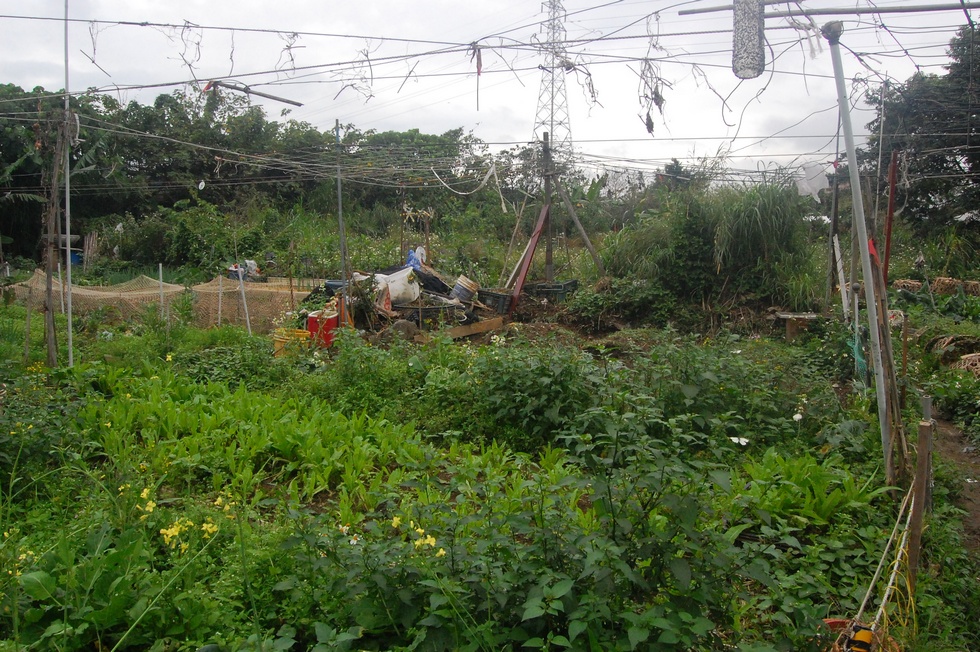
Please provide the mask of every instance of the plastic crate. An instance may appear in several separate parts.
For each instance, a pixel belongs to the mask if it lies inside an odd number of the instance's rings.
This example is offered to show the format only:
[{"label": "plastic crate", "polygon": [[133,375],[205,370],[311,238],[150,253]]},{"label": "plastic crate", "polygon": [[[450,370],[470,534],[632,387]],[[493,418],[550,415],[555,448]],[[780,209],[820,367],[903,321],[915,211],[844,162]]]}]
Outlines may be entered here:
[{"label": "plastic crate", "polygon": [[397,305],[392,308],[401,314],[402,318],[413,321],[422,329],[436,329],[446,324],[458,325],[465,317],[465,308],[461,305],[448,304],[435,306],[417,306]]},{"label": "plastic crate", "polygon": [[480,289],[478,293],[478,300],[498,314],[504,314],[508,312],[510,308],[512,300],[512,293],[506,293]]},{"label": "plastic crate", "polygon": [[525,291],[532,296],[547,299],[552,302],[561,303],[565,302],[568,296],[578,288],[578,279],[573,279],[568,281],[551,283],[538,283],[527,286]]}]

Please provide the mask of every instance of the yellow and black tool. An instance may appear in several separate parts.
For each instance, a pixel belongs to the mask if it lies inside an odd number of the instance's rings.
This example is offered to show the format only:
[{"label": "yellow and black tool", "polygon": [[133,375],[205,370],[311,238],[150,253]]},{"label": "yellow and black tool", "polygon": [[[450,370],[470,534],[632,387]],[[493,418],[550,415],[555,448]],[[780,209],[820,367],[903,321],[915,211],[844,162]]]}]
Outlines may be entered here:
[{"label": "yellow and black tool", "polygon": [[873,638],[873,630],[867,627],[855,623],[850,636],[845,645],[845,649],[849,652],[869,652],[872,650]]}]

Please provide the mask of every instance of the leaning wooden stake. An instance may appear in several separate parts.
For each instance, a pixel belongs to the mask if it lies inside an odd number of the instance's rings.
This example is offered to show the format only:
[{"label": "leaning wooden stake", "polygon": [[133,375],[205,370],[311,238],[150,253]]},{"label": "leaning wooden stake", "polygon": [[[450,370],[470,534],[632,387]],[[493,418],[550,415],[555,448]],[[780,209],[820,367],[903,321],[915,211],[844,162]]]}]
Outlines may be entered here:
[{"label": "leaning wooden stake", "polygon": [[578,218],[572,202],[563,187],[556,181],[556,185],[558,192],[576,227],[599,272],[600,276],[605,276],[605,272],[604,267],[585,230]]},{"label": "leaning wooden stake", "polygon": [[921,541],[926,504],[926,498],[931,466],[931,458],[933,425],[931,421],[920,421],[918,428],[917,466],[913,489],[913,499],[908,547],[909,583],[910,595],[914,595],[917,578],[917,569],[920,556]]}]

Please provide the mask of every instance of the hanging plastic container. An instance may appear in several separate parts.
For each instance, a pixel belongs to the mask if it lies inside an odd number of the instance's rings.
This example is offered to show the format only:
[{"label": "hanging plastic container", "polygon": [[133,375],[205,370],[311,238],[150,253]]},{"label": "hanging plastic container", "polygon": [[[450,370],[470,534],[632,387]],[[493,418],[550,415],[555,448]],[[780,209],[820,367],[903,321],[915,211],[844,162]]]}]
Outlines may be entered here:
[{"label": "hanging plastic container", "polygon": [[471,302],[476,294],[479,290],[479,284],[462,275],[459,276],[453,289],[450,295],[462,302]]},{"label": "hanging plastic container", "polygon": [[376,275],[379,280],[383,279],[386,281],[392,304],[406,304],[416,300],[419,296],[421,292],[421,288],[415,276],[411,267],[406,268],[386,276]]}]

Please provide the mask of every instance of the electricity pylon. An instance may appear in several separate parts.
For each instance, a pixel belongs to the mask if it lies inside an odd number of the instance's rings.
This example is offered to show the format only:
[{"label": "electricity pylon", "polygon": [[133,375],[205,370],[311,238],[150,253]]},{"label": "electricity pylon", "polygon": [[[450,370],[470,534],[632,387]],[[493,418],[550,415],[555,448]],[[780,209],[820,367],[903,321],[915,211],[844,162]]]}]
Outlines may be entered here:
[{"label": "electricity pylon", "polygon": [[540,44],[545,57],[544,63],[540,67],[542,74],[534,128],[534,140],[541,143],[546,132],[550,135],[551,158],[557,169],[563,169],[570,163],[572,155],[572,143],[569,110],[565,79],[566,74],[574,69],[574,64],[569,60],[564,46],[565,38],[564,20],[565,12],[561,0],[547,0],[542,4],[548,10],[548,19],[541,25],[545,40]]}]

